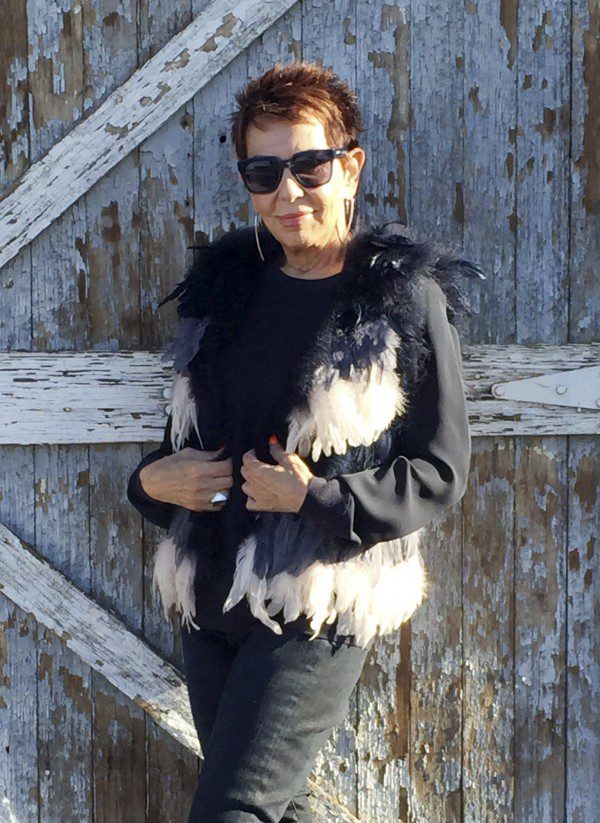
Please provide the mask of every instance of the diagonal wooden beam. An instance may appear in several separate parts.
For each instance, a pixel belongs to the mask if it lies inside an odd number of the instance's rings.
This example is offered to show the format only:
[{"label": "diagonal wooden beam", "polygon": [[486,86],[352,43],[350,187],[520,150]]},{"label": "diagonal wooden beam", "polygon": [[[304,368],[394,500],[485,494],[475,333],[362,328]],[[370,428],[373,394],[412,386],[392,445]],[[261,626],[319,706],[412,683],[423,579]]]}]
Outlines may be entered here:
[{"label": "diagonal wooden beam", "polygon": [[[162,442],[169,407],[173,372],[170,364],[163,363],[161,351],[54,352],[0,351],[0,445]],[[468,408],[472,436],[567,434],[600,434],[600,411],[595,382],[587,375],[600,365],[600,343],[554,345],[462,345],[463,367],[468,393]],[[589,382],[589,402],[585,405],[563,405],[571,392],[534,391],[523,399],[509,399],[511,385],[506,383],[504,399],[502,395],[505,381],[524,381],[541,374],[548,385],[558,382],[552,377],[567,370]]]},{"label": "diagonal wooden beam", "polygon": [[201,749],[194,728],[185,685],[178,671],[154,652],[119,620],[76,587],[60,572],[52,567],[33,547],[0,522],[0,591],[21,608],[61,638],[67,646],[85,662],[105,676],[116,688],[147,712],[162,728],[200,757]]},{"label": "diagonal wooden beam", "polygon": [[[101,674],[114,686],[151,716],[158,725],[198,756],[202,757],[201,748],[194,727],[185,683],[176,668],[156,654],[143,640],[133,633],[117,618],[72,584],[62,573],[55,569],[29,544],[0,522],[0,591],[39,622],[58,635],[65,644],[86,663]],[[325,788],[310,777],[309,782],[317,807],[318,819],[326,823],[359,823],[357,818],[328,794]]]},{"label": "diagonal wooden beam", "polygon": [[24,174],[18,185],[0,204],[0,268],[8,262],[138,145],[150,135],[291,7],[297,0],[214,0],[191,24],[173,38],[126,82],[112,93],[93,114],[79,124]]}]

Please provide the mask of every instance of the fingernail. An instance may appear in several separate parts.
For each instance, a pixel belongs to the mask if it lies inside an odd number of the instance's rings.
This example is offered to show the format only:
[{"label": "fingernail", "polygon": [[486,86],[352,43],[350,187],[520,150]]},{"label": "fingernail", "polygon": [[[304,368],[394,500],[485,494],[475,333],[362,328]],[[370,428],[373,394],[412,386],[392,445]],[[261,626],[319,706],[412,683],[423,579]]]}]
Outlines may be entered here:
[{"label": "fingernail", "polygon": [[276,444],[278,441],[278,439],[276,435],[272,434],[269,438],[269,443],[272,444]]}]

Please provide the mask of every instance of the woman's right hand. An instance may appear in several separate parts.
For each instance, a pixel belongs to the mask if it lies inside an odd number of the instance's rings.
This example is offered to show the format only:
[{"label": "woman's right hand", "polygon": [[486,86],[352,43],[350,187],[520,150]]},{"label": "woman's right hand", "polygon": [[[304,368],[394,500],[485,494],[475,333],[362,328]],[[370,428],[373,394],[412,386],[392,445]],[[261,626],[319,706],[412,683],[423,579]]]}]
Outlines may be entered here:
[{"label": "woman's right hand", "polygon": [[233,467],[231,458],[216,460],[223,450],[209,451],[186,447],[175,453],[167,456],[147,465],[140,471],[139,477],[143,490],[151,497],[157,500],[174,504],[195,511],[220,510],[226,502],[214,504],[209,501],[216,491],[225,492],[233,486]]}]

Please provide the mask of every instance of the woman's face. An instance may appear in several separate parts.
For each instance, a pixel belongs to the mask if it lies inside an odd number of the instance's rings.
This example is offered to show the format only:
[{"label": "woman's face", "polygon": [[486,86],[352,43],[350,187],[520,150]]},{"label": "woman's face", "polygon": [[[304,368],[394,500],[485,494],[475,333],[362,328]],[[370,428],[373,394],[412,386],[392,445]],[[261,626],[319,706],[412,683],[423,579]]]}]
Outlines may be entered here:
[{"label": "woman's face", "polygon": [[[331,181],[317,188],[303,188],[291,174],[289,167],[285,168],[278,188],[275,192],[267,194],[250,194],[254,209],[261,217],[267,228],[285,249],[322,248],[339,243],[339,237],[344,238],[347,230],[343,198],[351,197],[356,193],[360,172],[365,160],[365,152],[358,147],[351,150],[347,156],[333,160]],[[334,148],[329,145],[321,122],[314,120],[295,124],[279,119],[261,121],[261,130],[252,124],[248,127],[246,137],[248,158],[255,155],[276,155],[285,160],[297,152],[309,149]],[[305,215],[297,224],[281,221],[281,216],[302,211]]]}]

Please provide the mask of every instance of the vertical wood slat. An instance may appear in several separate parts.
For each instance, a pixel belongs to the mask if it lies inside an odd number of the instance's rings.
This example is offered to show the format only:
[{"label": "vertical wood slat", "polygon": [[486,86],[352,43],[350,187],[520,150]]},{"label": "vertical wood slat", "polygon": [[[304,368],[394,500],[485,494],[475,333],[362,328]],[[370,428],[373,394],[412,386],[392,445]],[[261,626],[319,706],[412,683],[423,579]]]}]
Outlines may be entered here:
[{"label": "vertical wood slat", "polygon": [[[139,149],[135,149],[84,195],[86,230],[81,249],[85,264],[85,293],[82,300],[86,310],[88,348],[135,347],[138,343],[139,304],[137,285],[140,251],[139,187]],[[126,538],[135,531],[123,503],[123,484],[115,483],[115,478],[128,476],[126,457],[138,449],[119,448],[116,455],[111,447],[89,446],[90,508],[91,593],[101,603],[111,607],[134,630],[139,631],[142,618],[142,559],[139,545]],[[140,707],[130,704],[100,673],[92,671],[93,727],[93,819],[105,821],[124,819],[142,823],[145,818],[145,716]],[[85,89],[84,109],[87,117],[117,88],[131,76],[139,63],[138,55],[137,4],[135,0],[118,3],[102,0],[92,6],[83,6],[85,59],[84,69]]]},{"label": "vertical wood slat", "polygon": [[[517,819],[562,819],[566,786],[564,741],[566,577],[564,549],[567,535],[566,506],[566,443],[551,437],[516,439],[515,617],[514,730],[515,785],[514,812]],[[517,34],[517,125],[515,146],[516,192],[515,253],[516,275],[515,309],[516,343],[564,343],[568,341],[568,270],[569,222],[563,218],[569,212],[569,135],[571,35],[570,4],[549,0],[519,7]]]},{"label": "vertical wood slat", "polygon": [[3,24],[0,30],[0,147],[0,196],[5,195],[25,172],[29,163],[27,84],[27,59],[28,49],[26,0],[13,0],[3,11]]},{"label": "vertical wood slat", "polygon": [[[39,626],[37,672],[40,821],[87,821],[92,819],[92,728],[91,671],[59,639]],[[82,15],[80,4],[68,0],[50,9],[40,0],[28,2],[30,134],[31,162],[36,162],[83,117],[84,80]],[[88,488],[88,447],[34,447],[33,451],[36,497],[34,541],[56,567],[63,571],[85,591],[89,591],[90,579]],[[87,337],[86,324],[74,274],[79,271],[78,240],[85,237],[86,221],[82,202],[66,213],[18,255],[30,260],[29,272],[32,301],[31,349],[38,350],[85,347]]]},{"label": "vertical wood slat", "polygon": [[462,507],[458,504],[440,521],[427,529],[424,541],[424,562],[430,573],[430,592],[428,598],[411,620],[412,636],[410,662],[411,671],[410,698],[410,778],[409,803],[411,820],[461,821],[462,817],[462,709],[463,693],[462,670],[462,614],[463,606],[461,581],[462,569]]},{"label": "vertical wood slat", "polygon": [[[564,806],[564,819],[577,823],[593,819],[600,809],[600,643],[598,629],[600,622],[600,557],[598,533],[600,518],[600,471],[598,461],[599,437],[571,436],[567,438],[568,506],[566,544],[567,548],[566,623],[566,792]],[[600,301],[598,297],[598,272],[600,256],[600,59],[600,6],[579,0],[572,0],[571,58],[570,141],[569,259],[568,320],[569,342],[586,342],[600,338]]]},{"label": "vertical wood slat", "polygon": [[[399,820],[425,820],[462,821],[462,796],[460,790],[464,766],[461,762],[462,745],[461,690],[463,629],[456,595],[462,591],[461,506],[455,506],[440,523],[428,528],[424,557],[433,586],[429,600],[410,621],[409,672],[404,687],[409,705],[405,782],[408,808],[400,808]],[[407,42],[409,85],[406,104],[408,112],[407,161],[410,172],[405,205],[407,223],[458,248],[463,240],[464,218],[464,50],[464,30],[470,4],[448,4],[434,0],[410,4],[410,18]],[[461,340],[466,340],[460,328]]]},{"label": "vertical wood slat", "polygon": [[567,501],[567,438],[549,437],[519,438],[515,442],[515,660],[514,685],[515,721],[514,737],[515,759],[515,818],[525,820],[562,820],[565,789],[565,721],[566,565]]},{"label": "vertical wood slat", "polygon": [[512,820],[514,787],[513,704],[514,644],[514,499],[515,459],[513,439],[478,438],[473,444],[471,483],[463,501],[464,521],[463,556],[463,730],[462,741],[463,763],[463,820]]},{"label": "vertical wood slat", "polygon": [[[0,820],[12,823],[37,819],[39,804],[38,771],[37,671],[37,651],[39,627],[35,618],[12,602],[4,593],[0,592],[0,753]],[[0,520],[23,536],[26,541],[34,542],[34,508],[33,457],[30,448],[15,446],[3,447],[0,463]]]},{"label": "vertical wood slat", "polygon": [[[136,330],[140,347],[162,348],[171,339],[175,310],[172,304],[157,310],[158,303],[183,276],[192,258],[192,251],[185,248],[194,242],[193,225],[195,202],[193,172],[196,156],[194,142],[195,103],[191,99],[140,145],[139,154],[140,177],[138,210],[140,250],[136,302],[139,307],[139,326]],[[195,790],[200,761],[168,736],[150,717],[145,716],[147,819],[185,821]],[[147,641],[165,658],[183,671],[183,662],[179,625],[165,622],[161,603],[152,586],[153,561],[156,544],[165,532],[140,518],[143,538],[142,548],[143,568],[143,634]],[[147,61],[194,18],[191,0],[166,3],[162,0],[139,0],[138,63]],[[156,448],[156,444],[150,444],[142,450],[143,455]],[[125,482],[129,473],[123,472]]]},{"label": "vertical wood slat", "polygon": [[[37,624],[34,618],[19,608],[0,592],[0,753],[0,819],[13,823],[37,818],[39,802],[37,740]],[[0,30],[0,194],[10,191],[29,164],[29,110],[27,92],[28,42],[26,0],[13,0],[3,12],[3,23]],[[0,518],[33,543],[34,537],[33,449],[27,447],[7,446],[2,448],[0,464]],[[4,297],[0,314],[0,348],[27,348],[30,344],[30,285],[28,276],[29,254],[18,257],[0,269],[0,293]]]},{"label": "vertical wood slat", "polygon": [[[462,687],[461,781],[462,787],[461,807],[451,820],[513,820],[514,776],[513,710],[514,632],[514,439],[485,438],[472,441],[470,484],[463,503],[463,556],[461,649]],[[485,4],[465,4],[463,37],[455,59],[464,81],[458,110],[463,124],[462,150],[463,170],[456,180],[457,198],[455,216],[462,228],[463,245],[492,275],[483,288],[471,287],[470,294],[474,313],[460,338],[466,342],[511,343],[515,338],[513,306],[515,298],[516,169],[518,40],[517,35],[519,5],[505,3],[500,10]]]},{"label": "vertical wood slat", "polygon": [[567,564],[566,733],[566,773],[565,820],[579,823],[596,818],[600,800],[600,641],[598,631],[600,620],[600,553],[598,549],[598,524],[600,520],[600,470],[598,460],[598,438],[593,439],[582,436],[569,436]]}]

